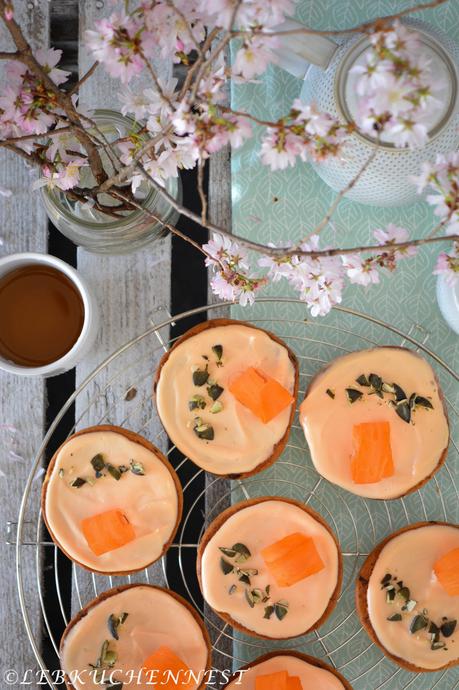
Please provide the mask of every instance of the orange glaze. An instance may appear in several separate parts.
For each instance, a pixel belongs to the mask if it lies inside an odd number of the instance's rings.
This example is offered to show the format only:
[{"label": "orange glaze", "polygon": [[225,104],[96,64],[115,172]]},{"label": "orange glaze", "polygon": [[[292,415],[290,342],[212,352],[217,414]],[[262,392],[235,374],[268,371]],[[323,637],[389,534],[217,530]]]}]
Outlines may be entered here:
[{"label": "orange glaze", "polygon": [[[184,668],[191,669],[196,677],[206,669],[208,650],[201,628],[191,612],[165,590],[140,585],[125,590],[102,601],[89,610],[88,614],[75,624],[65,639],[61,653],[61,667],[68,673],[73,670],[80,671],[81,683],[74,683],[76,690],[101,690],[102,685],[94,683],[94,677],[89,675],[91,664],[95,664],[104,641],[109,640],[109,649],[115,651],[117,656],[113,675],[114,679],[127,682],[125,687],[140,690],[148,690],[153,687],[141,672],[146,660],[157,650],[166,647],[183,662]],[[111,614],[118,616],[122,613],[128,613],[126,620],[118,629],[119,641],[114,640],[107,630],[107,620]],[[195,681],[185,685],[186,690],[194,690],[199,686]],[[128,683],[130,671],[135,674],[132,684]],[[147,680],[137,685],[137,678]],[[154,671],[162,670],[155,665]]]},{"label": "orange glaze", "polygon": [[[71,558],[92,569],[103,572],[133,571],[147,565],[160,556],[164,546],[170,538],[177,520],[178,502],[177,490],[173,479],[167,468],[152,451],[113,431],[97,431],[72,437],[59,451],[46,491],[46,517],[54,535],[61,546]],[[82,521],[110,510],[121,511],[128,520],[136,538],[118,548],[96,556],[83,533]],[[138,476],[129,471],[124,473],[118,482],[108,474],[94,481],[93,485],[86,484],[78,488],[70,486],[71,481],[77,477],[94,477],[95,473],[90,461],[98,453],[102,453],[106,461],[116,465],[129,465],[131,459],[143,463],[146,476]],[[64,476],[59,476],[60,469],[64,470]]]},{"label": "orange glaze", "polygon": [[[335,360],[314,379],[300,408],[300,421],[307,439],[313,463],[320,474],[330,481],[360,496],[388,499],[402,495],[418,484],[434,471],[448,442],[449,433],[447,420],[432,369],[424,359],[407,350],[391,348],[376,348],[346,355]],[[375,483],[358,484],[352,480],[351,459],[354,452],[353,429],[356,424],[388,422],[390,426],[390,443],[395,473]],[[360,387],[356,382],[356,378],[371,373],[379,375],[384,381],[400,385],[409,397],[413,392],[430,399],[434,409],[429,410],[418,407],[412,417],[412,423],[406,423],[397,415],[388,401],[394,397],[386,394],[382,400],[375,395],[367,395],[368,388]],[[365,392],[363,397],[352,404],[348,400],[344,390],[350,386]],[[326,394],[328,388],[336,395],[333,400]]]},{"label": "orange glaze", "polygon": [[[295,371],[286,348],[274,341],[263,331],[243,325],[228,325],[205,330],[189,338],[172,350],[161,371],[156,391],[156,400],[159,414],[169,436],[185,455],[205,470],[219,474],[234,474],[251,471],[270,457],[276,444],[282,439],[289,424],[291,406],[286,407],[270,421],[265,423],[233,396],[229,389],[230,383],[250,365],[271,376],[290,393],[294,391]],[[224,391],[218,400],[222,403],[223,410],[215,415],[209,412],[210,402],[204,410],[189,411],[188,401],[196,394],[206,397],[206,386],[194,387],[192,379],[193,371],[204,368],[206,362],[202,355],[209,356],[208,367],[210,377],[223,387]],[[216,435],[212,441],[206,441],[197,437],[193,429],[194,419],[197,415],[213,426]],[[217,344],[223,345],[222,366],[218,367],[211,347]]]},{"label": "orange glaze", "polygon": [[[237,622],[256,633],[279,639],[300,635],[320,619],[328,605],[337,583],[339,563],[337,547],[332,537],[325,527],[298,506],[274,499],[256,504],[239,510],[224,522],[207,544],[202,556],[201,578],[204,598],[214,610],[228,613]],[[262,555],[263,549],[291,534],[300,532],[312,538],[325,568],[289,587],[279,587],[266,565]],[[252,555],[240,568],[257,569],[258,574],[251,577],[251,588],[258,588],[263,591],[270,585],[270,603],[285,600],[289,602],[288,614],[280,621],[274,615],[268,620],[263,617],[266,603],[260,603],[251,609],[245,598],[245,587],[234,574],[224,575],[220,566],[221,551],[219,547],[230,547],[236,542],[241,542],[248,547]],[[237,591],[230,595],[229,591],[232,584],[237,584]]]},{"label": "orange glaze", "polygon": [[280,653],[278,656],[274,656],[254,666],[242,674],[241,679],[239,677],[230,683],[225,690],[256,690],[256,680],[259,676],[287,671],[290,676],[299,678],[302,685],[303,690],[343,690],[344,686],[336,676],[327,670],[318,667],[296,657],[288,655],[284,656]]},{"label": "orange glaze", "polygon": [[[426,608],[430,620],[438,625],[444,616],[459,621],[459,596],[449,596],[440,583],[434,573],[434,564],[443,555],[452,549],[459,547],[459,529],[452,526],[440,525],[432,525],[413,529],[396,536],[385,545],[378,558],[369,581],[367,595],[368,611],[372,627],[383,646],[394,655],[417,666],[431,670],[438,668],[459,657],[459,628],[452,636],[444,640],[448,649],[430,650],[430,636],[425,629],[413,635],[409,630],[411,619]],[[416,608],[410,612],[402,613],[404,620],[395,622],[386,621],[388,617],[401,611],[399,604],[386,604],[386,592],[381,589],[381,581],[388,572],[409,587],[411,598],[417,602]]]}]

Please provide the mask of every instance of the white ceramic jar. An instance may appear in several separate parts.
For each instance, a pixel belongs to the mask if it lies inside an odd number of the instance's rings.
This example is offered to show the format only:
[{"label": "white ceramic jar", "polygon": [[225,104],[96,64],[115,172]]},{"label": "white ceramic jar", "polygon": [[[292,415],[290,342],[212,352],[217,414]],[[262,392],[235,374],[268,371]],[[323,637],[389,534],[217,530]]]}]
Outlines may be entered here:
[{"label": "white ceramic jar", "polygon": [[[346,197],[365,204],[380,206],[396,206],[414,202],[419,198],[411,177],[419,174],[423,161],[434,160],[437,154],[444,154],[457,150],[459,143],[458,84],[459,60],[459,46],[440,30],[416,19],[402,22],[419,33],[423,54],[434,63],[436,76],[446,81],[442,107],[438,109],[435,120],[430,123],[428,145],[415,149],[397,148],[389,141],[381,141],[375,159]],[[339,36],[333,40],[320,36],[294,33],[283,38],[281,47],[278,51],[279,65],[303,81],[300,99],[306,103],[315,103],[319,110],[329,113],[343,122],[352,122],[356,113],[355,76],[350,71],[353,66],[363,60],[369,45],[368,37],[359,33]],[[317,173],[332,189],[339,191],[346,188],[373,152],[376,145],[376,140],[356,132],[351,136],[343,154],[344,161],[334,157],[320,163],[311,163]],[[302,27],[296,22],[289,20],[277,29],[286,30]]]}]

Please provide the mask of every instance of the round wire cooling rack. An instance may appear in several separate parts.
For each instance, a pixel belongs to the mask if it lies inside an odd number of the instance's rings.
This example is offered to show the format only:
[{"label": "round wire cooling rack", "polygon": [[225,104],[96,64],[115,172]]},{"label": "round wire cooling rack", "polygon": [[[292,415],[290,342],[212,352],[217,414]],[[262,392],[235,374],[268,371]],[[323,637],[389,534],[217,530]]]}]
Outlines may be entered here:
[{"label": "round wire cooling rack", "polygon": [[[459,375],[427,347],[427,333],[415,325],[408,334],[375,318],[346,308],[336,308],[325,319],[304,320],[304,306],[299,300],[267,297],[244,309],[241,316],[256,325],[274,332],[294,350],[300,363],[300,400],[310,379],[318,369],[340,354],[377,345],[402,345],[420,352],[432,365],[440,381],[448,408],[451,428],[451,445],[446,463],[427,485],[406,497],[390,501],[374,501],[352,495],[321,478],[312,466],[301,426],[294,422],[286,450],[273,467],[246,480],[233,482],[204,473],[186,458],[181,458],[175,465],[183,486],[186,510],[174,544],[160,564],[127,578],[96,576],[72,564],[71,591],[73,615],[91,599],[110,587],[129,582],[153,582],[168,585],[168,573],[173,569],[189,599],[204,617],[213,642],[214,655],[220,659],[219,668],[237,667],[276,647],[297,649],[325,659],[348,678],[355,690],[392,690],[404,688],[415,690],[451,690],[459,686],[459,667],[430,674],[411,674],[389,662],[369,639],[359,622],[354,606],[354,581],[363,559],[383,537],[409,523],[433,519],[457,522],[459,501],[458,482]],[[232,502],[263,495],[280,495],[303,501],[322,514],[338,535],[344,558],[344,574],[342,591],[335,611],[320,629],[300,638],[276,643],[248,637],[238,633],[203,606],[199,598],[195,572],[196,548],[205,526]],[[160,357],[174,341],[169,336],[169,326],[186,318],[208,312],[209,316],[231,303],[220,303],[199,308],[162,320],[120,348],[81,383],[53,421],[37,454],[25,487],[18,518],[16,548],[16,573],[21,611],[33,652],[50,688],[58,688],[43,657],[40,640],[44,631],[49,638],[59,665],[59,641],[54,632],[54,611],[59,610],[62,617],[61,626],[68,623],[61,561],[56,547],[46,539],[40,506],[37,473],[54,449],[60,428],[69,412],[75,408],[75,429],[102,423],[118,424],[143,434],[175,459],[176,454],[159,422],[151,396],[151,384]],[[43,552],[48,549],[47,568],[43,576]]]}]

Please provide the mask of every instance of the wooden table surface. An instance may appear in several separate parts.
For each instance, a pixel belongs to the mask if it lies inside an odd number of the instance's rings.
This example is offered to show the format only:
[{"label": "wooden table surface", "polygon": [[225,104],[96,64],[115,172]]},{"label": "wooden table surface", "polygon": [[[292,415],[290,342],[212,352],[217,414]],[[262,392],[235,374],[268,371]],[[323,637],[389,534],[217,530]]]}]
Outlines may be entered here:
[{"label": "wooden table surface", "polygon": [[[16,520],[25,481],[49,420],[48,395],[60,397],[64,386],[59,377],[47,382],[38,378],[24,378],[0,372],[0,432],[1,436],[0,475],[1,498],[0,513],[0,580],[2,584],[0,602],[0,625],[1,673],[8,669],[20,671],[38,668],[23,625],[17,594],[14,547],[7,544],[7,522]],[[93,288],[99,301],[102,323],[96,344],[85,360],[76,367],[74,385],[78,385],[101,361],[127,341],[149,327],[159,307],[168,310],[172,309],[171,295],[186,290],[186,276],[171,286],[172,238],[167,237],[136,253],[124,256],[106,256],[91,254],[80,248],[76,251],[76,266]],[[7,199],[0,198],[0,251],[2,255],[26,251],[47,252],[56,246],[56,230],[49,234],[48,221],[38,192],[30,192],[32,175],[23,162],[2,150],[0,154],[0,185],[13,189],[13,196]],[[52,44],[66,49],[67,62],[75,55],[78,39],[78,70],[82,75],[92,62],[82,43],[83,32],[97,19],[114,10],[112,2],[77,0],[15,0],[16,16],[36,48]],[[223,151],[212,164],[209,175],[210,214],[215,221],[229,224],[231,216],[229,154]],[[116,109],[120,83],[111,81],[100,67],[83,88],[80,97],[85,106]],[[29,612],[38,640],[42,633],[38,596],[34,591],[34,550],[32,546],[30,557],[26,556],[24,566],[27,576],[27,599],[33,603]],[[12,49],[2,26],[0,32],[0,50]],[[33,484],[32,501],[39,501],[40,477]],[[157,70],[162,77],[168,76],[168,66],[158,61]],[[121,396],[129,381],[120,379],[116,387]],[[75,413],[77,420],[84,401],[77,400]],[[201,304],[205,304],[207,295],[203,294]],[[163,577],[157,570],[157,582]],[[97,423],[97,409],[92,422]],[[207,500],[213,502],[214,496],[208,495]],[[14,525],[11,537],[14,542]]]}]

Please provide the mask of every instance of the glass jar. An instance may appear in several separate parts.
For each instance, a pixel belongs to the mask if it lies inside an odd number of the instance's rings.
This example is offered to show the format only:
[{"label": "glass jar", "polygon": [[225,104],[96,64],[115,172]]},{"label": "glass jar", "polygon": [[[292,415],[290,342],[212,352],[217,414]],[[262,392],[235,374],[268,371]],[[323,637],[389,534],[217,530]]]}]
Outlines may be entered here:
[{"label": "glass jar", "polygon": [[[41,191],[47,215],[56,228],[76,244],[90,252],[104,254],[123,254],[135,251],[151,242],[167,235],[168,231],[161,222],[156,221],[139,209],[121,212],[122,218],[114,218],[70,198],[61,189],[44,186]],[[134,120],[111,110],[95,110],[91,118],[109,142],[125,137],[137,126]],[[145,180],[141,184],[135,194],[137,202],[167,223],[174,224],[180,215],[155,188]],[[166,179],[165,190],[181,204],[182,190],[180,177]],[[90,168],[82,168],[80,185],[90,187],[94,182]],[[114,172],[107,154],[101,154],[102,160],[108,174]],[[108,195],[104,195],[101,201],[116,208],[117,201]],[[131,185],[126,185],[127,191]]]}]

